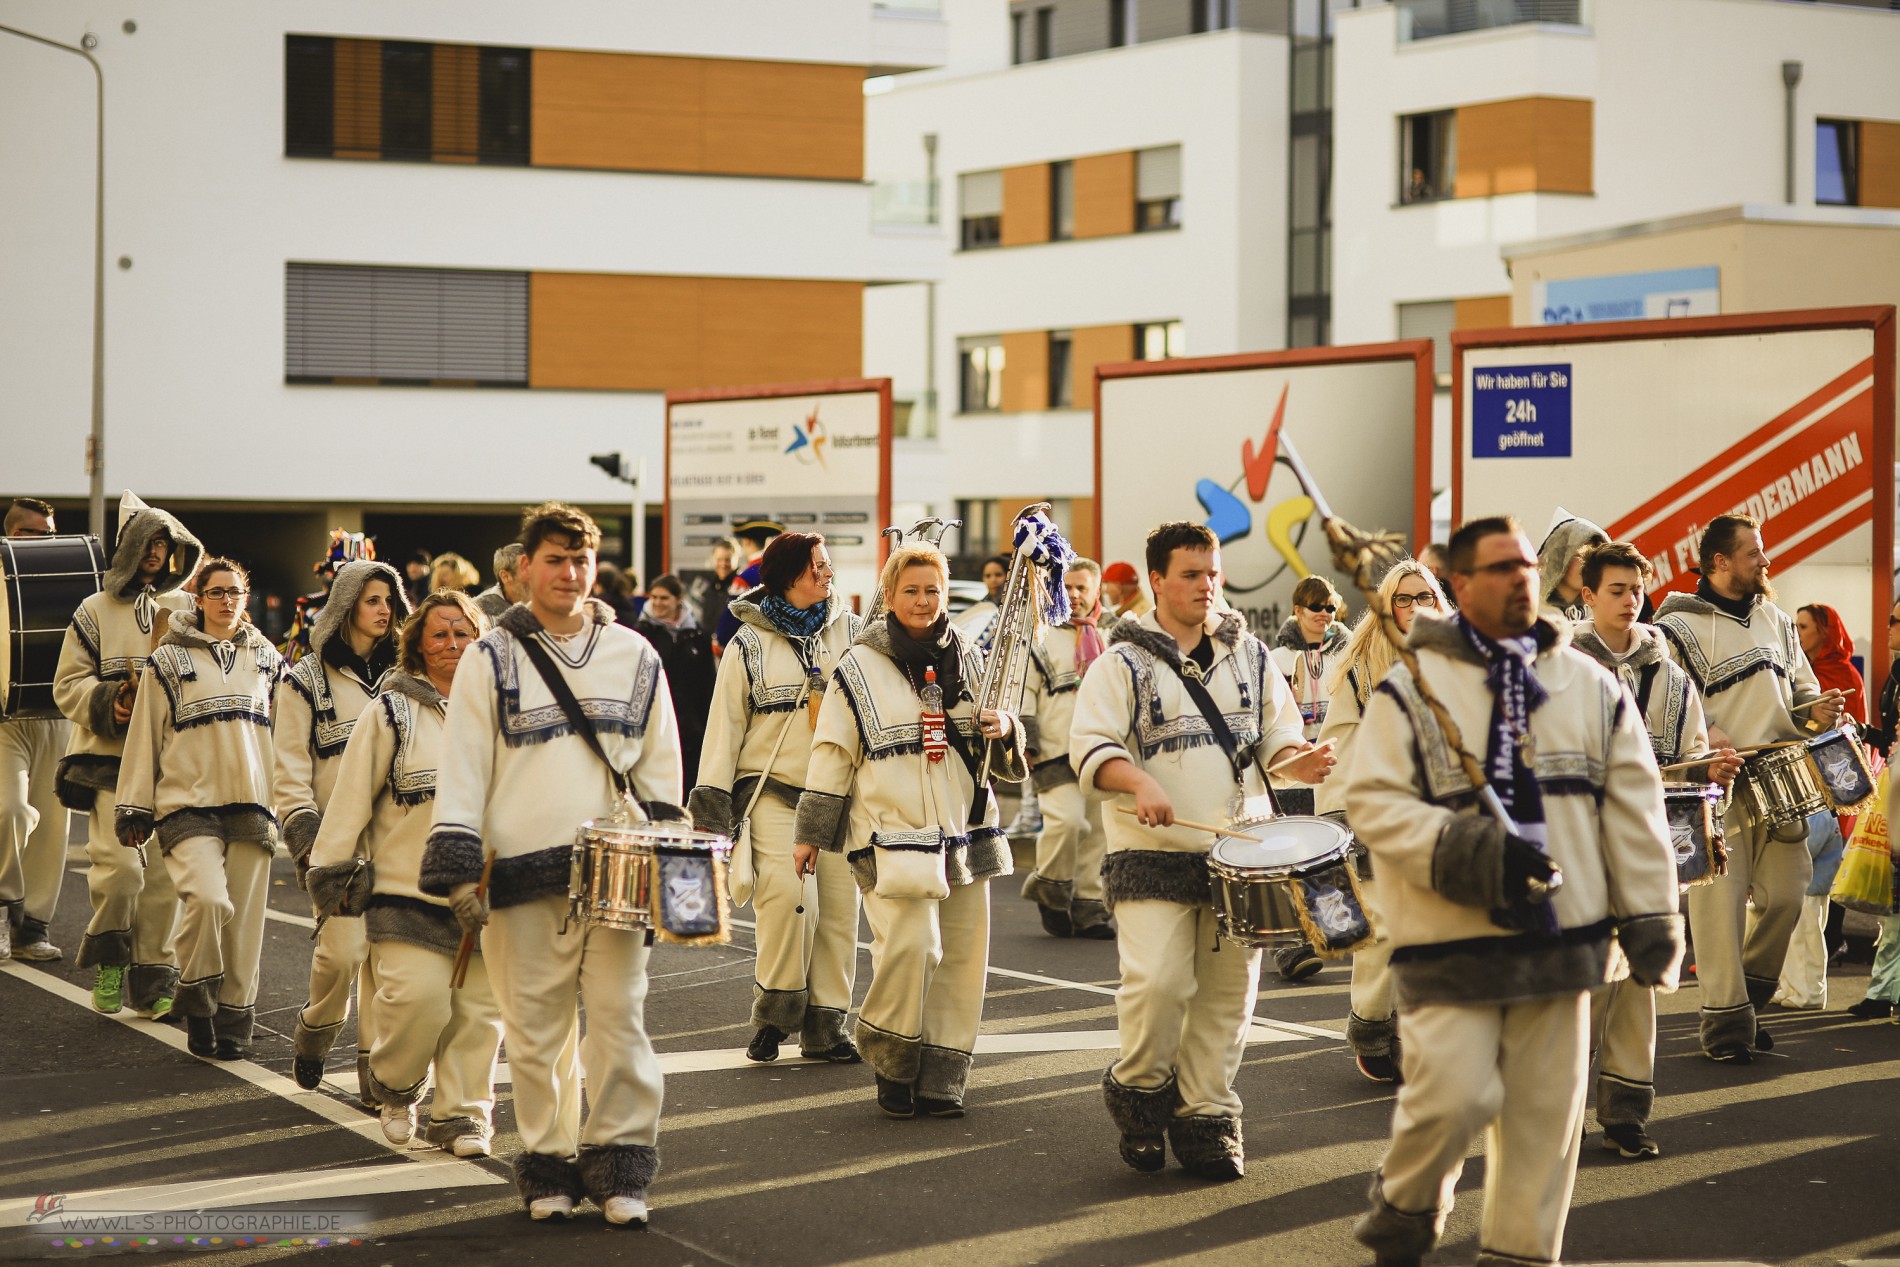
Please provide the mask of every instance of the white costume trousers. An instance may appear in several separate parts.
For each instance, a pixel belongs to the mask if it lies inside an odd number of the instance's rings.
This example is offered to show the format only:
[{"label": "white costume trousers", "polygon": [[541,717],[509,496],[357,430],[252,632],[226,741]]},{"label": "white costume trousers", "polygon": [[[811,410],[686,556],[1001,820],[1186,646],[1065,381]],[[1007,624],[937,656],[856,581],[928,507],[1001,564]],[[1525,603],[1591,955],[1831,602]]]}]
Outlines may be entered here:
[{"label": "white costume trousers", "polygon": [[59,718],[0,722],[0,904],[22,905],[25,917],[47,924],[53,918],[65,872],[67,811],[57,797],[56,770],[67,745],[70,723]]},{"label": "white costume trousers", "polygon": [[788,1033],[798,1033],[806,1005],[847,1013],[851,1006],[857,960],[858,888],[842,852],[820,850],[815,878],[798,877],[792,857],[794,810],[768,794],[760,797],[751,816],[751,834],[756,880],[753,901],[756,918],[757,964],[755,981],[761,992],[753,1022],[774,1025]]},{"label": "white costume trousers", "polygon": [[[1695,955],[1705,1049],[1724,1030],[1723,1021],[1744,1017],[1744,1007],[1765,1005],[1776,987],[1813,869],[1804,836],[1791,842],[1771,839],[1767,826],[1757,823],[1736,799],[1725,816],[1728,857],[1726,874],[1710,883],[1689,888],[1686,902]],[[1753,1044],[1753,1029],[1732,1025],[1734,1039]]]},{"label": "white costume trousers", "polygon": [[1626,978],[1590,992],[1591,1049],[1596,1053],[1599,1075],[1596,1115],[1599,1125],[1646,1125],[1653,1105],[1655,1062],[1657,1039],[1656,991]]},{"label": "white costume trousers", "polygon": [[298,1016],[303,1029],[325,1033],[321,1043],[325,1053],[349,1013],[353,987],[358,1001],[357,1045],[359,1052],[369,1052],[375,1044],[374,1002],[378,989],[362,917],[327,917],[318,931],[312,955],[307,1002]]},{"label": "white costume trousers", "polygon": [[161,857],[156,839],[148,841],[145,848],[148,865],[141,867],[138,852],[121,844],[115,833],[115,794],[100,790],[89,817],[86,853],[90,865],[86,877],[92,912],[80,965],[177,967],[174,950],[179,909],[170,869]]},{"label": "white costume trousers", "polygon": [[[217,1000],[220,1007],[249,1008],[256,1002],[272,852],[246,840],[227,845],[216,837],[204,836],[181,840],[165,857],[165,864],[177,894],[181,917],[177,940],[182,989],[220,979]],[[157,848],[155,840],[147,845],[148,851]]]},{"label": "white costume trousers", "polygon": [[[903,1042],[944,1049],[966,1056],[973,1052],[984,1004],[990,929],[989,880],[983,879],[967,885],[952,886],[944,899],[887,899],[870,892],[863,895],[864,909],[873,934],[873,978],[859,1013],[861,1023]],[[879,1062],[875,1051],[866,1051],[875,1068]]]},{"label": "white costume trousers", "polygon": [[484,1135],[492,1134],[495,1067],[504,1029],[482,954],[471,955],[463,987],[452,990],[453,956],[400,940],[371,942],[369,955],[376,982],[376,1013],[382,1023],[369,1057],[371,1072],[396,1098],[414,1103],[433,1067],[434,1088],[429,1117],[437,1124],[464,1117],[479,1124]]},{"label": "white costume trousers", "polygon": [[1035,871],[1041,878],[1060,883],[1072,882],[1074,900],[1100,902],[1104,899],[1102,866],[1106,845],[1100,802],[1087,798],[1077,783],[1069,782],[1043,790],[1039,795],[1044,827],[1037,840]]}]

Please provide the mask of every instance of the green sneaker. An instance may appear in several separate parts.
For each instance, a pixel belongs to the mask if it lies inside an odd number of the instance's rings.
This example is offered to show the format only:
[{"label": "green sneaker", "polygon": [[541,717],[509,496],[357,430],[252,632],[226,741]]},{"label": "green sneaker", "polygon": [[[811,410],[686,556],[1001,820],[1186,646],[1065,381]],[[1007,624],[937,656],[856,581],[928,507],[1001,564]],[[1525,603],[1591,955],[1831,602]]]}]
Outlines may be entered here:
[{"label": "green sneaker", "polygon": [[160,996],[148,1007],[139,1007],[134,1009],[136,1015],[143,1019],[165,1022],[171,1022],[177,1019],[170,1016],[173,1006],[172,996]]},{"label": "green sneaker", "polygon": [[106,1014],[117,1014],[123,1007],[123,980],[125,969],[121,966],[99,965],[92,993],[92,1005],[96,1011]]}]

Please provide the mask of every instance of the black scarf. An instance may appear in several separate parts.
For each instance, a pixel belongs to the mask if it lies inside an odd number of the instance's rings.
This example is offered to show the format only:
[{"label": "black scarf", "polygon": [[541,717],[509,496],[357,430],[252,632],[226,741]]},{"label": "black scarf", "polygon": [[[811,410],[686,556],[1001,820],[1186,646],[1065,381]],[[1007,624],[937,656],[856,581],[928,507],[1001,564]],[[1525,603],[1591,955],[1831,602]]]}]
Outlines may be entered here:
[{"label": "black scarf", "polygon": [[960,656],[947,614],[939,617],[922,638],[911,635],[893,612],[886,612],[885,619],[893,660],[903,672],[913,689],[921,695],[927,668],[935,668],[937,684],[942,690],[946,713],[950,712],[964,695],[964,686],[960,674]]},{"label": "black scarf", "polygon": [[397,657],[396,639],[386,637],[380,639],[373,645],[367,658],[358,655],[350,644],[347,632],[340,631],[325,642],[321,654],[325,663],[339,670],[352,669],[365,684],[374,689],[384,674],[395,665]]},{"label": "black scarf", "polygon": [[1747,622],[1760,596],[1751,594],[1738,599],[1730,599],[1717,592],[1707,578],[1703,577],[1699,580],[1696,592],[1698,597],[1708,602],[1722,611],[1740,621]]}]

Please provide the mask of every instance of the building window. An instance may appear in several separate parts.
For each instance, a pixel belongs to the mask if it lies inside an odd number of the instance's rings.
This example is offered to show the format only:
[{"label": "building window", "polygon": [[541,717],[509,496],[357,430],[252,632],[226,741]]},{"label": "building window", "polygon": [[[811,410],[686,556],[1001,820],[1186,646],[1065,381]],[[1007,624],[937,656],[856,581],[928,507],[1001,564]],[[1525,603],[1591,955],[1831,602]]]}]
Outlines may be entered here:
[{"label": "building window", "polygon": [[294,383],[342,383],[526,387],[528,382],[528,274],[517,272],[292,263],[286,265],[286,381]]},{"label": "building window", "polygon": [[1815,201],[1819,204],[1859,205],[1858,161],[1859,157],[1859,124],[1852,120],[1816,119],[1816,136]]},{"label": "building window", "polygon": [[1000,245],[1003,202],[1002,172],[991,171],[962,174],[959,179],[960,248],[966,250],[993,248]]},{"label": "building window", "polygon": [[1072,161],[1063,160],[1049,163],[1049,178],[1050,240],[1059,241],[1073,239],[1075,223],[1074,174]]},{"label": "building window", "polygon": [[1136,209],[1135,226],[1137,232],[1178,228],[1181,224],[1181,147],[1177,145],[1137,151]]},{"label": "building window", "polygon": [[292,157],[339,157],[410,161],[438,161],[525,165],[530,159],[530,52],[523,49],[290,35],[286,37],[285,84],[285,154]]},{"label": "building window", "polygon": [[1400,201],[1407,204],[1453,197],[1456,174],[1456,136],[1454,111],[1439,111],[1401,117],[1401,144]]},{"label": "building window", "polygon": [[1132,10],[1135,0],[1106,0],[1109,13],[1109,47],[1125,47],[1133,42],[1132,36],[1135,29]]},{"label": "building window", "polygon": [[1049,60],[1053,55],[1053,29],[1055,10],[1051,7],[1043,7],[1035,10],[1035,60]]},{"label": "building window", "polygon": [[959,340],[960,391],[960,411],[964,413],[998,412],[1002,405],[1002,377],[1004,366],[1004,352],[1000,338],[992,336]]},{"label": "building window", "polygon": [[1057,331],[1049,333],[1047,345],[1047,404],[1050,409],[1066,409],[1072,406],[1070,375],[1072,356],[1072,337],[1069,331]]},{"label": "building window", "polygon": [[1201,33],[1209,31],[1226,29],[1234,25],[1234,0],[1190,0],[1190,25],[1192,33]]},{"label": "building window", "polygon": [[1134,326],[1134,354],[1138,361],[1157,361],[1185,356],[1185,348],[1182,321],[1141,323]]},{"label": "building window", "polygon": [[1019,11],[1011,14],[1011,56],[1012,64],[1021,64],[1027,60],[1025,46],[1025,14]]}]

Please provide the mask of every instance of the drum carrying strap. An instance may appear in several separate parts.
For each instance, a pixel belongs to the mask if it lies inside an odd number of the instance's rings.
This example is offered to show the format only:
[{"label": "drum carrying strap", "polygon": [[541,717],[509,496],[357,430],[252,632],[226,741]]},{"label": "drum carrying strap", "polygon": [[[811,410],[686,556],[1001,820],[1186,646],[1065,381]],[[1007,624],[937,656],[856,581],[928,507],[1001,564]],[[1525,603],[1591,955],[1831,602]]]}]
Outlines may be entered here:
[{"label": "drum carrying strap", "polygon": [[[1175,674],[1209,726],[1214,738],[1231,764],[1237,796],[1244,790],[1245,775],[1255,756],[1253,748],[1242,750],[1238,740],[1227,723],[1219,707],[1200,680],[1185,673],[1175,663],[1164,661]],[[1271,779],[1263,779],[1272,813],[1277,816],[1282,812],[1271,785]]]},{"label": "drum carrying strap", "polygon": [[519,640],[529,660],[550,691],[575,733],[580,736],[607,769],[617,793],[624,798],[631,798],[630,780],[616,768],[605,752],[595,728],[585,713],[562,674],[536,639],[531,636]]},{"label": "drum carrying strap", "polygon": [[1644,666],[1639,676],[1635,699],[1639,719],[1647,717],[1650,696],[1661,666],[1657,661]]}]

